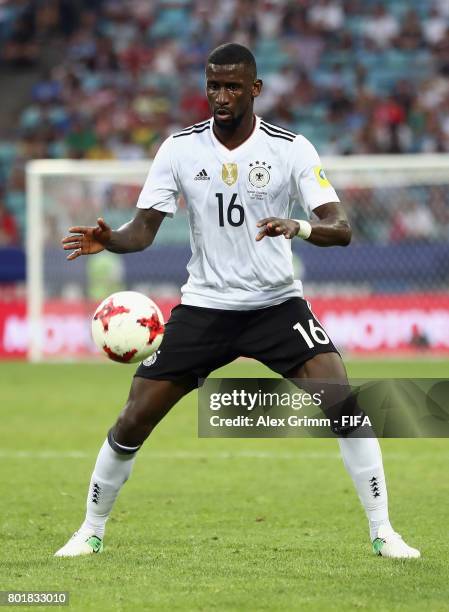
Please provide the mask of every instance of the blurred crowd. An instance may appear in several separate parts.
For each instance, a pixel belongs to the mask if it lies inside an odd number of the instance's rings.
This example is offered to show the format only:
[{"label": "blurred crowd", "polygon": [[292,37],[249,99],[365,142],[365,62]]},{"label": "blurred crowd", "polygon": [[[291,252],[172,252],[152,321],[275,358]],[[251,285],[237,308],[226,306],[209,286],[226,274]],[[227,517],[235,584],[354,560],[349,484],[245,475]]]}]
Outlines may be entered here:
[{"label": "blurred crowd", "polygon": [[[10,70],[36,69],[36,78],[28,103],[0,140],[0,244],[15,244],[23,233],[25,203],[23,165],[32,158],[117,159],[125,161],[151,157],[167,134],[208,117],[209,111],[204,95],[204,62],[211,48],[230,40],[246,44],[255,52],[260,76],[264,81],[264,92],[257,102],[256,111],[270,121],[310,137],[322,154],[449,152],[449,0],[257,0],[0,0],[0,66]],[[407,201],[398,207],[398,220],[383,231],[397,241],[410,237],[408,225],[399,219],[410,214]],[[427,217],[436,233],[437,214],[446,214],[448,202],[436,205],[438,212],[426,206],[426,199],[410,203],[410,210]],[[40,57],[49,47],[58,54],[50,69],[41,74]],[[360,231],[359,239],[376,239]]]}]

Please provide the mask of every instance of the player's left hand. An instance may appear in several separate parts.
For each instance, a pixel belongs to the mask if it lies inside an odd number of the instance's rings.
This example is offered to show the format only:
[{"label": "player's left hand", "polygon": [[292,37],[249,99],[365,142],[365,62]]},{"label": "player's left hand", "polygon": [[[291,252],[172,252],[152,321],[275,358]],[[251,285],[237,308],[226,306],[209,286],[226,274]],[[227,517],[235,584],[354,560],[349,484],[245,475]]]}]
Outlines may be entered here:
[{"label": "player's left hand", "polygon": [[283,236],[287,239],[291,239],[296,236],[299,229],[299,224],[297,221],[290,219],[285,219],[270,217],[261,220],[256,224],[258,228],[262,228],[256,236],[256,241],[262,240],[265,236],[270,237],[274,237]]}]

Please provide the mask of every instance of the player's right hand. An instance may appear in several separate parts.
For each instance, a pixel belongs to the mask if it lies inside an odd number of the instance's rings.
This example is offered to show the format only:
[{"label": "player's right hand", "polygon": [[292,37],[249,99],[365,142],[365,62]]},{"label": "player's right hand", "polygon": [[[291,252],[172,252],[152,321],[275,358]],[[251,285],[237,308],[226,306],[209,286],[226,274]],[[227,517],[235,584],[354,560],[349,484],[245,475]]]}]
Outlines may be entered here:
[{"label": "player's right hand", "polygon": [[103,218],[98,218],[96,227],[77,226],[69,228],[69,231],[72,235],[67,236],[62,239],[63,250],[73,250],[67,257],[68,260],[73,260],[82,255],[90,255],[98,253],[104,250],[106,245],[111,237],[112,230],[105,222]]}]

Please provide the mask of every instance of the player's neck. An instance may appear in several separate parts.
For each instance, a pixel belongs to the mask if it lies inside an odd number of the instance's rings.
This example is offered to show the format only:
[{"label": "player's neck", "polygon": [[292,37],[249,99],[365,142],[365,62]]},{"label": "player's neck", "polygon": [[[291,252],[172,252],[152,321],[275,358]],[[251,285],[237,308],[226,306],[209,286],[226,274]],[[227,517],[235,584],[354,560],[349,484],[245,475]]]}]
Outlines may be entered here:
[{"label": "player's neck", "polygon": [[215,136],[224,146],[230,150],[232,150],[238,147],[249,138],[255,129],[256,121],[255,115],[251,113],[248,117],[244,117],[239,125],[233,130],[229,130],[221,128],[214,122],[213,127],[213,131]]}]

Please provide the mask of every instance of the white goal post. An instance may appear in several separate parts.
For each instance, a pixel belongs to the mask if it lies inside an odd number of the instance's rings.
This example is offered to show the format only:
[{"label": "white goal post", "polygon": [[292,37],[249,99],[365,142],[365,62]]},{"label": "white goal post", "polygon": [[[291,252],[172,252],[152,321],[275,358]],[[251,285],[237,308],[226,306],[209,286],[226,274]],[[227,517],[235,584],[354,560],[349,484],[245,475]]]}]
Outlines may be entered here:
[{"label": "white goal post", "polygon": [[[78,182],[101,182],[103,196],[107,192],[106,183],[141,186],[146,178],[150,164],[149,160],[131,161],[35,160],[28,163],[26,169],[27,191],[26,244],[27,278],[28,358],[34,362],[41,361],[45,355],[43,344],[43,317],[46,295],[44,254],[48,240],[44,233],[49,231],[49,222],[46,216],[46,195],[49,181],[60,181],[57,193],[64,193],[61,184],[74,185]],[[323,166],[330,180],[339,193],[341,200],[345,203],[347,194],[351,195],[352,212],[357,213],[358,199],[353,197],[355,191],[360,194],[360,212],[366,207],[375,217],[377,204],[371,204],[382,200],[382,192],[391,210],[398,206],[407,206],[404,194],[410,193],[406,189],[423,187],[427,191],[421,196],[418,191],[412,196],[422,200],[416,206],[423,210],[429,198],[441,197],[447,206],[449,183],[449,155],[412,155],[373,155],[323,158]],[[66,204],[60,194],[51,212],[51,220],[60,231]],[[76,203],[70,202],[71,212],[78,206],[77,224],[90,224],[79,198]],[[321,272],[311,279],[311,285],[323,289],[333,285]],[[356,274],[347,281],[355,288],[361,286]],[[440,293],[445,289],[441,275],[435,286]],[[54,248],[62,236],[53,234]],[[429,232],[427,243],[435,242]],[[426,279],[422,278],[422,287],[426,289]],[[432,195],[432,189],[436,189],[440,195]],[[384,209],[380,203],[379,218]],[[187,244],[188,236],[186,231],[185,239]],[[377,292],[373,287],[371,295]],[[398,283],[406,282],[401,278]],[[367,193],[371,199],[367,201]]]}]

